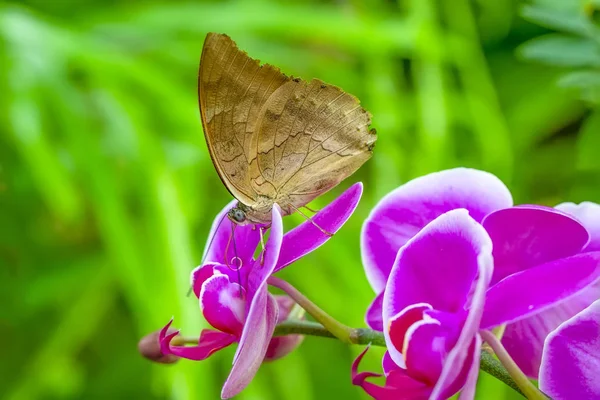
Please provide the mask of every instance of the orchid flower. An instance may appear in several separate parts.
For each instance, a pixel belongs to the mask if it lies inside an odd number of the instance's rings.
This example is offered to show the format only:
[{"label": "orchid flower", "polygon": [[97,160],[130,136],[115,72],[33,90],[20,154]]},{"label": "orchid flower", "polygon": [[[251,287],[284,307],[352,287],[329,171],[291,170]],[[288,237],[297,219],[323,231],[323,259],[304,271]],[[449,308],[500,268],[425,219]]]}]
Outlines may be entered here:
[{"label": "orchid flower", "polygon": [[[401,296],[400,292],[387,293],[388,289],[399,283],[392,281],[391,271],[399,267],[401,256],[426,227],[442,215],[458,208],[465,208],[473,220],[480,225],[492,244],[493,272],[485,297],[485,301],[469,303],[463,310],[473,312],[472,307],[485,303],[477,329],[487,329],[503,324],[516,322],[541,312],[576,294],[592,284],[600,275],[600,252],[580,253],[589,241],[589,234],[582,224],[570,216],[558,210],[536,206],[513,207],[510,192],[495,176],[484,172],[460,168],[428,175],[405,184],[388,195],[377,205],[363,226],[362,241],[363,261],[369,281],[378,294],[367,312],[367,323],[374,329],[382,330],[387,338],[390,334],[390,314],[386,307],[394,296]],[[446,277],[435,273],[436,269],[423,261],[422,284],[438,289]],[[434,398],[440,395],[438,381],[432,383],[431,376],[435,376],[439,371],[430,365],[427,380],[419,380],[428,384]],[[409,371],[397,354],[394,360],[396,367]],[[463,384],[467,383],[465,371],[472,371],[472,364],[463,366]],[[399,343],[387,343],[391,355],[395,353],[389,347],[398,348]],[[427,261],[428,254],[423,252],[414,256]],[[408,343],[405,335],[402,350],[407,350]],[[439,346],[439,341],[431,339],[430,346]],[[439,379],[444,378],[442,385],[448,384],[446,378],[440,374]],[[469,386],[465,392],[472,392]],[[450,387],[461,389],[459,385]]]},{"label": "orchid flower", "polygon": [[179,332],[168,333],[171,322],[161,330],[159,337],[162,354],[169,354],[193,360],[203,360],[215,352],[234,343],[239,342],[234,358],[232,370],[223,387],[222,398],[229,398],[237,394],[249,384],[263,361],[282,357],[299,345],[303,337],[296,335],[272,338],[276,324],[286,319],[294,302],[287,296],[272,296],[267,289],[267,280],[273,274],[325,243],[331,237],[322,232],[315,224],[329,232],[335,233],[352,214],[362,194],[362,183],[354,185],[312,218],[284,235],[280,210],[277,205],[273,208],[270,234],[263,253],[254,259],[254,253],[261,240],[260,226],[234,226],[225,216],[234,203],[227,205],[215,218],[208,240],[204,263],[192,272],[191,280],[194,293],[198,297],[203,316],[214,329],[206,329],[201,332],[197,346],[182,346],[170,344]]},{"label": "orchid flower", "polygon": [[467,210],[459,209],[443,214],[427,225],[406,243],[398,253],[391,270],[383,299],[383,318],[384,334],[388,351],[382,362],[387,384],[381,387],[367,381],[372,373],[356,373],[362,354],[355,362],[353,369],[353,383],[362,387],[369,394],[378,400],[405,399],[446,399],[463,388],[464,392],[473,393],[478,373],[481,342],[478,332],[483,310],[485,294],[493,274],[492,249],[491,240],[481,225],[469,216]]},{"label": "orchid flower", "polygon": [[583,399],[596,399],[600,397],[600,381],[598,377],[598,367],[600,363],[600,300],[597,300],[584,310],[562,324],[546,338],[541,363],[539,382],[540,389],[555,400]]}]

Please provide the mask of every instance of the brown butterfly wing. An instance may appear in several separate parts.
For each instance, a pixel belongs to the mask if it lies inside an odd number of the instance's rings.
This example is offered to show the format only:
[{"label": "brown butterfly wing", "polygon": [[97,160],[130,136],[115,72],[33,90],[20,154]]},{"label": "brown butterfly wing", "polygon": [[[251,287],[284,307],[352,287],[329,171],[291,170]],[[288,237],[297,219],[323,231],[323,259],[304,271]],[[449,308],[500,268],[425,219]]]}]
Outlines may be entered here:
[{"label": "brown butterfly wing", "polygon": [[237,47],[235,43],[227,35],[210,33],[206,37],[201,58],[198,90],[201,115],[205,137],[212,160],[222,181],[234,197],[246,205],[252,206],[258,194],[252,187],[249,175],[250,153],[251,144],[261,109],[274,92],[290,79],[281,73],[279,69],[267,64],[261,66],[259,61],[251,58]]},{"label": "brown butterfly wing", "polygon": [[328,85],[317,79],[307,82],[297,79],[285,83],[273,93],[260,112],[260,125],[257,131],[256,161],[251,164],[252,185],[256,193],[272,198],[289,212],[294,210],[286,205],[291,204],[295,207],[300,207],[334,187],[340,182],[353,173],[372,155],[372,150],[376,137],[375,131],[369,129],[370,115],[361,107],[358,99],[335,86]]}]

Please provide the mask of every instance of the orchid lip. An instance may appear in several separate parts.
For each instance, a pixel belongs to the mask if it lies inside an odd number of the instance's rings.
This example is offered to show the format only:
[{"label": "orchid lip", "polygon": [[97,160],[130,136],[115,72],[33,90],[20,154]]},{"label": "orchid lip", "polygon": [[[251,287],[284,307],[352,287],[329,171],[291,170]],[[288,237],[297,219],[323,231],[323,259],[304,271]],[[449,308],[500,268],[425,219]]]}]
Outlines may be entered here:
[{"label": "orchid lip", "polygon": [[427,319],[429,320],[424,319],[413,324],[409,327],[406,333],[403,345],[402,353],[404,357],[406,363],[408,363],[407,357],[410,340],[415,332],[421,327],[427,325],[434,325],[441,326],[441,322],[431,318]]}]

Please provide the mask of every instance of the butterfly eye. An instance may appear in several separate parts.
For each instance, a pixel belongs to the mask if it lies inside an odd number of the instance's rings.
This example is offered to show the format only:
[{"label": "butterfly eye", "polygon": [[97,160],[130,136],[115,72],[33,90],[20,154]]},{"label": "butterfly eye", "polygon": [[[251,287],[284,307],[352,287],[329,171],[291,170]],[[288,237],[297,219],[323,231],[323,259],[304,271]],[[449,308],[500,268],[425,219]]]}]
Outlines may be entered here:
[{"label": "butterfly eye", "polygon": [[234,222],[240,224],[246,221],[246,216],[244,211],[238,208],[232,208],[228,213],[228,217]]}]

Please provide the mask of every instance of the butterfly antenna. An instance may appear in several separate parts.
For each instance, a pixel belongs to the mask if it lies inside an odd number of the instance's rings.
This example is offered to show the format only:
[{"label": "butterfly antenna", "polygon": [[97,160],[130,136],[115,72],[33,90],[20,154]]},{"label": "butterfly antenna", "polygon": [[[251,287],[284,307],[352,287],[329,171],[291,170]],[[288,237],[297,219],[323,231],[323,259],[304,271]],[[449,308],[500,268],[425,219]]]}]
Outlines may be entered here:
[{"label": "butterfly antenna", "polygon": [[299,209],[292,204],[290,202],[288,205],[296,211],[301,215],[308,221],[314,225],[317,228],[324,234],[330,237],[333,237],[333,233],[327,231],[314,222],[313,219],[305,214]]},{"label": "butterfly antenna", "polygon": [[[212,236],[209,241],[209,242],[204,251],[204,253],[201,261],[200,266],[203,266],[209,252],[209,250],[213,243],[215,239],[217,233],[226,216],[228,215],[225,212],[219,221],[219,222]],[[186,297],[190,296],[193,290],[193,288],[191,284],[190,287],[187,293]]]}]

